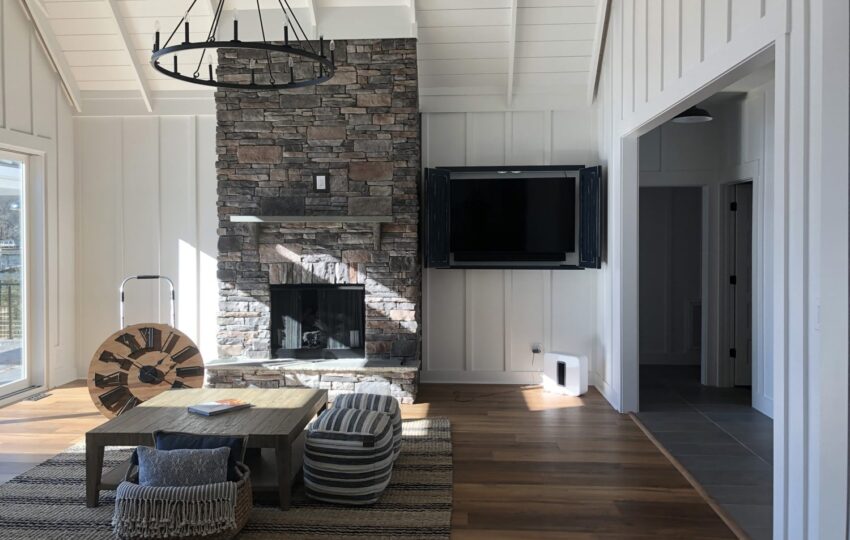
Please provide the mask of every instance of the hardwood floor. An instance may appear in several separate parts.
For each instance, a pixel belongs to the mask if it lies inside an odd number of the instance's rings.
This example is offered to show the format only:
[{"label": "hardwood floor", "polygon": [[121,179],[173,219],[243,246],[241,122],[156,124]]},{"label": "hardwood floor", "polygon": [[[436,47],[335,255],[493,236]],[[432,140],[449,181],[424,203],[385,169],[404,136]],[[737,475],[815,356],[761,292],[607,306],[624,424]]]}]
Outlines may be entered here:
[{"label": "hardwood floor", "polygon": [[104,417],[98,412],[90,398],[84,381],[79,381],[49,391],[50,396],[37,401],[21,401],[0,409],[0,482],[4,482],[42,462],[83,438],[85,432],[105,421]]},{"label": "hardwood floor", "polygon": [[617,414],[595,389],[579,399],[543,393],[538,387],[524,389],[516,386],[422,385],[416,405],[403,406],[404,417],[448,416],[452,423],[454,463],[453,539],[637,538],[735,538],[733,534],[694,489],[626,415]]},{"label": "hardwood floor", "polygon": [[[595,390],[580,399],[544,394],[539,388],[495,385],[421,385],[418,404],[402,406],[405,419],[444,415],[452,420],[454,467],[453,539],[644,538],[735,538],[724,523],[628,417],[615,412]],[[50,397],[34,402],[20,402],[0,410],[0,479],[16,475],[79,440],[88,429],[104,421],[94,407],[82,382],[52,390]]]}]

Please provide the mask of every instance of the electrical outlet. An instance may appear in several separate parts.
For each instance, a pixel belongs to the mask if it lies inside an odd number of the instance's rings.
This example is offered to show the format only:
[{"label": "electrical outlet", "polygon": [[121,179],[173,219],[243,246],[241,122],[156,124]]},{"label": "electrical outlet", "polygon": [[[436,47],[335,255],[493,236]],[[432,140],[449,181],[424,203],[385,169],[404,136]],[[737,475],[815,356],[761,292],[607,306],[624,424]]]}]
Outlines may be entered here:
[{"label": "electrical outlet", "polygon": [[532,349],[531,349],[534,354],[537,354],[542,353],[542,345],[539,343],[533,343],[532,345]]}]

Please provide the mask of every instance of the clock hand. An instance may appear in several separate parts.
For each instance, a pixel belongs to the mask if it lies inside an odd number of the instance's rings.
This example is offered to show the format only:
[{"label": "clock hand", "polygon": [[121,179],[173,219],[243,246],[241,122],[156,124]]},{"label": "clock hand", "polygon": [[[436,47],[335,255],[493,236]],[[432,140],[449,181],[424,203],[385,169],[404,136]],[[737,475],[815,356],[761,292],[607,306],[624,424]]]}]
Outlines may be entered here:
[{"label": "clock hand", "polygon": [[169,357],[169,355],[168,353],[164,353],[166,354],[157,362],[156,366],[157,366],[161,365],[164,360]]},{"label": "clock hand", "polygon": [[113,353],[115,357],[125,360],[129,361],[132,365],[140,369],[143,367],[134,360],[132,359],[119,354]]},{"label": "clock hand", "polygon": [[165,378],[177,365],[178,364],[172,364],[172,365],[169,369],[164,372],[159,376],[155,377],[161,385],[162,382],[169,382],[165,380]]}]

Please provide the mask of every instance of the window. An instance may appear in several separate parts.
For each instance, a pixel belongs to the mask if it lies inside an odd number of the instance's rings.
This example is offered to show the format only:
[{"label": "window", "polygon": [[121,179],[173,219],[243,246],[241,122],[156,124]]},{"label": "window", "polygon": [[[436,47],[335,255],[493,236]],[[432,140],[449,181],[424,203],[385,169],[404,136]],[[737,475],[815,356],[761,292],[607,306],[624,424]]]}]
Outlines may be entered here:
[{"label": "window", "polygon": [[25,266],[26,234],[26,184],[28,160],[26,156],[0,152],[0,397],[31,386],[32,369],[28,361],[26,342],[26,270]]}]

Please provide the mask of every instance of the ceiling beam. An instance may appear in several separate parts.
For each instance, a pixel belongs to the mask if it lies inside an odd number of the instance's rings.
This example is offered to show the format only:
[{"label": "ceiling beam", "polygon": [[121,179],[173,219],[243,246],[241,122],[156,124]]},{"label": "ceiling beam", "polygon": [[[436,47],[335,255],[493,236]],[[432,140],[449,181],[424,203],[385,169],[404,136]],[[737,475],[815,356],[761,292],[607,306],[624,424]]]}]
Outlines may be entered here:
[{"label": "ceiling beam", "polygon": [[137,60],[134,47],[130,38],[129,32],[115,0],[105,0],[118,30],[118,33],[124,48],[129,57],[135,78],[138,84],[141,96],[149,113],[153,111],[152,102],[152,93],[145,75]]},{"label": "ceiling beam", "polygon": [[[218,7],[218,0],[207,0],[207,2],[210,12],[210,18],[214,18],[216,11]],[[216,36],[212,36],[216,38],[217,38],[217,34]]]},{"label": "ceiling beam", "polygon": [[28,17],[32,22],[37,36],[53,68],[58,75],[63,89],[72,107],[78,113],[82,111],[82,99],[79,87],[73,73],[49,23],[43,13],[43,7],[34,0],[21,0],[21,4]]},{"label": "ceiling beam", "polygon": [[509,111],[513,101],[515,62],[517,23],[518,0],[511,0],[509,33],[508,52],[507,81],[506,106]]},{"label": "ceiling beam", "polygon": [[609,19],[611,0],[602,0],[598,5],[597,9],[596,22],[589,75],[588,88],[588,103],[592,104],[596,96],[601,72],[601,67],[604,56],[604,50],[607,33]]},{"label": "ceiling beam", "polygon": [[318,22],[317,17],[317,13],[314,0],[308,0],[306,2],[309,15],[310,23],[312,30],[312,35],[309,39],[318,39],[319,33]]}]

